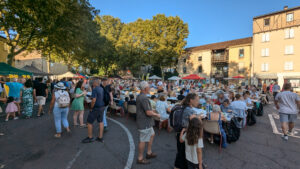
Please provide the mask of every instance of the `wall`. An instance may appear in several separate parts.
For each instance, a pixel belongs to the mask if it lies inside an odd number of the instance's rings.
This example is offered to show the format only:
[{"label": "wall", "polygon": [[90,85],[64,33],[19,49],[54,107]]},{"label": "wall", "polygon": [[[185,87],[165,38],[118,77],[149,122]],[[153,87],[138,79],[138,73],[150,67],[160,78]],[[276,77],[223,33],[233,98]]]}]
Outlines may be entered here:
[{"label": "wall", "polygon": [[[229,77],[241,75],[242,76],[250,78],[250,73],[251,55],[251,44],[247,44],[243,45],[233,46],[228,48],[229,52]],[[245,71],[244,73],[240,73],[238,72],[239,66],[238,66],[240,62],[244,63],[244,67]],[[239,51],[240,49],[244,49],[244,57],[240,57],[239,55]]]},{"label": "wall", "polygon": [[[191,53],[186,57],[182,57],[179,61],[177,70],[180,76],[185,76],[191,74],[197,74],[202,77],[209,77],[211,72],[211,51],[209,50],[204,50],[200,51],[191,51]],[[202,66],[202,73],[198,73],[198,68],[201,64]],[[187,71],[185,75],[183,72],[183,67],[187,67]],[[198,61],[198,57],[201,56],[202,56],[202,61]],[[183,63],[183,59],[186,58],[186,63]]]},{"label": "wall", "polygon": [[6,44],[3,42],[2,37],[0,40],[0,62],[5,62],[6,64],[7,60],[8,50],[6,49],[8,49]]}]

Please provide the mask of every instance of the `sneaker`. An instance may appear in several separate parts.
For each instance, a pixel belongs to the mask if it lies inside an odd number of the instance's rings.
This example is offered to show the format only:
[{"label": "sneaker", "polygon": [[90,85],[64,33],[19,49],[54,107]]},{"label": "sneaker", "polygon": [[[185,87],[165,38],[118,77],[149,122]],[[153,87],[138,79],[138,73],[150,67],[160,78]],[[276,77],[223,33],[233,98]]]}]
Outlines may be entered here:
[{"label": "sneaker", "polygon": [[288,136],[286,135],[284,135],[281,137],[284,141],[288,141]]},{"label": "sneaker", "polygon": [[92,138],[86,137],[83,141],[82,139],[82,143],[90,143],[94,141],[94,139]]},{"label": "sneaker", "polygon": [[16,120],[20,118],[16,117],[13,119]]},{"label": "sneaker", "polygon": [[104,139],[102,138],[97,137],[96,141],[103,143],[104,143]]},{"label": "sneaker", "polygon": [[288,131],[287,135],[288,134],[290,136],[294,136],[294,132],[292,131]]}]

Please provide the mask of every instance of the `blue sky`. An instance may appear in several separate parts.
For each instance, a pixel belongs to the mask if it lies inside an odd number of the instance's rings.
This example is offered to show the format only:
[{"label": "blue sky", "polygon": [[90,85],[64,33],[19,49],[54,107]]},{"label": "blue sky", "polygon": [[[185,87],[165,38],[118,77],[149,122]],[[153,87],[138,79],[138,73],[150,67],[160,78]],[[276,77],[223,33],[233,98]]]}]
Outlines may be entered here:
[{"label": "blue sky", "polygon": [[252,17],[280,10],[286,5],[293,7],[300,5],[300,0],[91,0],[90,2],[95,8],[100,10],[100,15],[111,15],[119,18],[126,23],[135,21],[139,18],[146,19],[150,19],[157,14],[162,13],[168,16],[178,16],[183,19],[184,22],[188,23],[189,29],[189,36],[187,39],[187,47],[197,46],[201,45],[252,36]]}]

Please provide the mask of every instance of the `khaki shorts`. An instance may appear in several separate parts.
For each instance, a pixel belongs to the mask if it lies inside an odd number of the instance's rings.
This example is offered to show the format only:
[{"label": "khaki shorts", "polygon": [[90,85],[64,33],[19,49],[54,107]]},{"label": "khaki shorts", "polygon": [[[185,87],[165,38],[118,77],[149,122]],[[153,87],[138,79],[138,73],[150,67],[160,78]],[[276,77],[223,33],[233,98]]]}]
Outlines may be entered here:
[{"label": "khaki shorts", "polygon": [[46,99],[44,96],[37,96],[37,101],[38,105],[45,105]]},{"label": "khaki shorts", "polygon": [[139,134],[140,142],[149,142],[151,137],[151,136],[155,134],[153,127],[145,129],[142,130],[139,130]]}]

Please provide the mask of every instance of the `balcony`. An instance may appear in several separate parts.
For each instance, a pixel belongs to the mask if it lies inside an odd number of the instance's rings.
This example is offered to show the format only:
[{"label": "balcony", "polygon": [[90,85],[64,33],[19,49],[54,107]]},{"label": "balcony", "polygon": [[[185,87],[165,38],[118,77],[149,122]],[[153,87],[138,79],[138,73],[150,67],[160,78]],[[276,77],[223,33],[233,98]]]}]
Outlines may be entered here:
[{"label": "balcony", "polygon": [[229,59],[228,55],[225,51],[225,53],[216,53],[212,55],[212,63],[219,63],[224,62],[228,63]]}]

